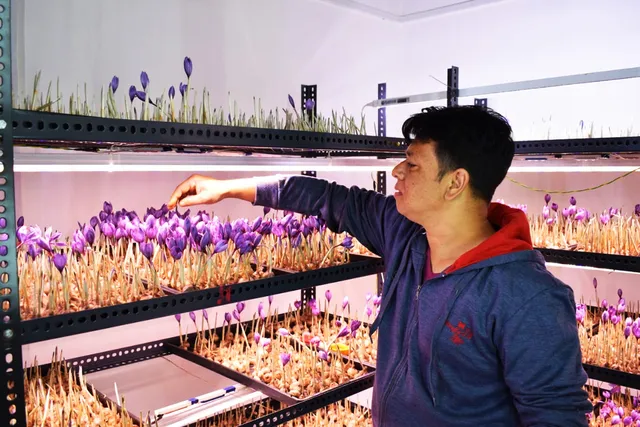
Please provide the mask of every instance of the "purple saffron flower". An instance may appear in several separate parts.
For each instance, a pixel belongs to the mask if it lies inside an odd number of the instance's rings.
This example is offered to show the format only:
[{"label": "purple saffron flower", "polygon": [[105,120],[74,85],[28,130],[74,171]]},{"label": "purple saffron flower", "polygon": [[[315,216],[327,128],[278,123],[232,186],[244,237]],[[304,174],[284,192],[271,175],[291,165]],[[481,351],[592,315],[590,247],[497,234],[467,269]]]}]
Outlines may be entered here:
[{"label": "purple saffron flower", "polygon": [[304,106],[305,110],[309,111],[313,110],[313,109],[315,105],[315,101],[312,99],[308,99],[307,101],[306,99]]},{"label": "purple saffron flower", "polygon": [[348,236],[346,237],[345,237],[340,245],[346,248],[346,249],[350,249],[353,247],[352,238],[353,237]]},{"label": "purple saffron flower", "polygon": [[623,292],[623,291],[620,287],[617,291],[617,294],[619,298],[622,298]]},{"label": "purple saffron flower", "polygon": [[606,323],[609,319],[609,313],[608,311],[604,311],[602,314],[602,319],[603,323]]},{"label": "purple saffron flower", "polygon": [[144,91],[147,87],[149,83],[149,79],[148,74],[144,71],[142,71],[140,75],[140,81]]},{"label": "purple saffron flower", "polygon": [[351,323],[350,328],[351,326],[351,332],[355,332],[361,325],[361,321],[357,320],[352,320]]},{"label": "purple saffron flower", "polygon": [[278,335],[285,337],[290,335],[289,331],[285,328],[280,328],[278,331]]},{"label": "purple saffron flower", "polygon": [[175,87],[173,86],[171,86],[168,91],[168,95],[170,99],[174,99],[175,95]]},{"label": "purple saffron flower", "polygon": [[586,219],[587,217],[587,213],[585,209],[579,208],[575,217],[576,221],[578,221],[580,222]]},{"label": "purple saffron flower", "polygon": [[263,213],[265,216],[270,212],[271,208],[268,207],[264,207],[263,209]]},{"label": "purple saffron flower", "polygon": [[137,90],[135,86],[133,85],[131,85],[129,89],[129,94],[130,100],[132,103],[135,99],[137,95]]},{"label": "purple saffron flower", "polygon": [[135,242],[140,243],[144,242],[145,240],[145,233],[141,228],[135,227],[131,232],[131,237]]},{"label": "purple saffron flower", "polygon": [[238,302],[236,306],[238,313],[242,313],[245,307],[245,303],[243,302]]},{"label": "purple saffron flower", "polygon": [[56,253],[53,257],[53,260],[54,266],[60,271],[58,272],[62,273],[66,265],[67,259],[65,255],[63,254]]},{"label": "purple saffron flower", "polygon": [[310,344],[317,347],[320,343],[321,341],[320,337],[316,336],[315,336],[310,340]]},{"label": "purple saffron flower", "polygon": [[175,316],[174,316],[178,323],[182,322],[181,321],[181,314],[177,313],[179,314],[175,314]]},{"label": "purple saffron flower", "polygon": [[298,310],[300,309],[302,305],[301,301],[297,300],[295,301],[294,302],[294,307]]},{"label": "purple saffron flower", "polygon": [[294,110],[296,109],[294,100],[292,96],[290,95],[288,95],[288,100],[290,104]]},{"label": "purple saffron flower", "polygon": [[611,425],[615,425],[620,424],[621,420],[619,415],[615,414],[617,415],[612,416],[611,421]]},{"label": "purple saffron flower", "polygon": [[260,333],[256,332],[254,334],[254,340],[257,346],[259,344],[261,337]]},{"label": "purple saffron flower", "polygon": [[289,362],[291,358],[291,355],[288,353],[281,353],[280,355],[280,359],[283,366],[283,367],[287,365]]},{"label": "purple saffron flower", "polygon": [[598,281],[597,283],[597,278],[594,277],[593,280],[593,285],[594,289],[597,289]]},{"label": "purple saffron flower", "polygon": [[[24,226],[24,216],[20,216],[17,221],[17,227],[19,228],[23,226]],[[639,204],[638,206],[640,206]]]},{"label": "purple saffron flower", "polygon": [[262,223],[262,217],[258,216],[259,217],[256,217],[252,224],[251,229],[251,231],[256,232]]},{"label": "purple saffron flower", "polygon": [[570,209],[566,208],[563,208],[562,215],[566,218],[570,216],[570,211],[571,213]]},{"label": "purple saffron flower", "polygon": [[631,334],[631,328],[630,326],[626,326],[624,329],[624,334],[625,338],[629,338],[629,337]]},{"label": "purple saffron flower", "polygon": [[258,314],[260,318],[264,320],[267,316],[267,315],[264,310],[264,303],[261,301],[258,306]]},{"label": "purple saffron flower", "polygon": [[119,79],[117,76],[113,76],[111,81],[109,87],[112,93],[115,93],[118,88],[119,84]]},{"label": "purple saffron flower", "polygon": [[605,225],[609,222],[610,218],[610,216],[609,215],[605,213],[600,215],[600,220],[603,225]]},{"label": "purple saffron flower", "polygon": [[326,290],[325,295],[326,299],[329,304],[332,298],[332,294],[330,290],[328,290],[330,289]]},{"label": "purple saffron flower", "polygon": [[342,323],[338,318],[335,322],[335,326],[338,327],[339,327],[343,324]]},{"label": "purple saffron flower", "polygon": [[636,216],[640,216],[640,204],[636,204],[635,207],[635,214]]},{"label": "purple saffron flower", "polygon": [[204,310],[203,308],[202,313],[202,314],[205,320],[208,321],[208,313],[205,308]]},{"label": "purple saffron flower", "polygon": [[559,207],[558,207],[557,203],[553,202],[555,203],[552,203],[551,207],[553,211],[557,212]]},{"label": "purple saffron flower", "polygon": [[337,336],[337,338],[339,338],[347,336],[351,332],[349,327],[346,324],[340,331]]},{"label": "purple saffron flower", "polygon": [[183,63],[184,67],[184,70],[187,77],[188,79],[192,75],[193,67],[192,61],[189,57],[185,56]]},{"label": "purple saffron flower", "polygon": [[378,295],[373,298],[373,305],[377,307],[378,306],[380,305],[382,300],[381,296]]},{"label": "purple saffron flower", "polygon": [[342,309],[344,310],[349,305],[349,301],[348,296],[345,296],[342,303]]},{"label": "purple saffron flower", "polygon": [[269,295],[268,298],[268,302],[270,307],[274,299],[274,296],[273,295]]},{"label": "purple saffron flower", "polygon": [[572,206],[575,206],[577,202],[576,201],[575,197],[571,196],[569,201]]},{"label": "purple saffron flower", "polygon": [[547,204],[548,206],[548,204],[551,200],[551,196],[549,194],[545,194],[544,198],[546,206]]},{"label": "purple saffron flower", "polygon": [[232,313],[233,317],[239,322],[240,322],[240,314],[235,308]]},{"label": "purple saffron flower", "polygon": [[183,98],[185,96],[186,88],[187,90],[187,85],[181,82],[179,85],[179,90]]},{"label": "purple saffron flower", "polygon": [[140,250],[143,255],[144,255],[150,262],[152,258],[154,253],[154,248],[153,243],[149,242],[147,243],[144,242],[140,243]]},{"label": "purple saffron flower", "polygon": [[189,315],[191,319],[195,324],[196,322],[196,316],[194,312],[192,311],[188,313],[190,314]]},{"label": "purple saffron flower", "polygon": [[372,315],[373,311],[371,307],[367,305],[365,308],[365,315],[366,313],[367,317],[370,317]]},{"label": "purple saffron flower", "polygon": [[232,318],[230,313],[228,312],[226,312],[224,316],[224,321],[228,324],[230,325],[231,319]]},{"label": "purple saffron flower", "polygon": [[327,361],[328,359],[328,355],[326,351],[324,350],[319,350],[318,352],[318,356],[320,360]]},{"label": "purple saffron flower", "polygon": [[215,254],[226,251],[228,247],[228,243],[224,241],[221,240],[216,243],[214,250],[214,254]]}]

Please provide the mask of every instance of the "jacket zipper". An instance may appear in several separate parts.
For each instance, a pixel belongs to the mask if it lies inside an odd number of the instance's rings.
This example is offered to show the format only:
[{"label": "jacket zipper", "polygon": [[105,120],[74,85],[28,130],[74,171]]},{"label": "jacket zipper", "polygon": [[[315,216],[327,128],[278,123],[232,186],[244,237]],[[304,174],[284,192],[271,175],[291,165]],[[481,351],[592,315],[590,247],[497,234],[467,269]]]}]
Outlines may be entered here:
[{"label": "jacket zipper", "polygon": [[[391,379],[389,388],[385,392],[381,400],[381,408],[379,418],[384,421],[384,416],[386,412],[386,407],[387,401],[390,395],[392,390],[394,389],[402,371],[402,369],[407,360],[408,354],[409,354],[408,349],[410,340],[408,339],[411,335],[418,322],[417,317],[417,308],[414,313],[410,326],[407,330],[405,334],[405,339],[404,354],[399,363]],[[419,289],[422,285],[422,282],[419,286]]]},{"label": "jacket zipper", "polygon": [[[430,391],[432,395],[432,400],[435,408],[436,404],[436,400],[435,391],[433,384],[433,375],[432,370],[430,365],[429,368],[429,385]],[[422,281],[418,287],[416,293],[415,303],[416,317],[416,324],[418,318],[417,314],[418,308],[419,295],[424,283],[427,283]],[[436,278],[444,278],[446,275],[446,273],[442,273]],[[435,340],[435,332],[433,338]],[[431,362],[433,364],[433,358]]]}]

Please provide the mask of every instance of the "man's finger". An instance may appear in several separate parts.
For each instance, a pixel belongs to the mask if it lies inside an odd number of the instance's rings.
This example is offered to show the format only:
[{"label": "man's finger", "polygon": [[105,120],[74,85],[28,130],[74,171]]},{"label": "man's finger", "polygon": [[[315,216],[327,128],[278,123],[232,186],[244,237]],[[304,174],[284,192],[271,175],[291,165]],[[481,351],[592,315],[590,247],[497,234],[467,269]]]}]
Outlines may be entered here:
[{"label": "man's finger", "polygon": [[208,203],[208,199],[207,201],[206,196],[204,193],[199,193],[201,194],[198,194],[187,196],[180,200],[179,205],[182,207],[187,207],[201,204],[205,204]]},{"label": "man's finger", "polygon": [[184,196],[190,193],[195,192],[195,183],[192,179],[188,179],[176,187],[171,196],[168,204],[167,205],[169,209],[173,209]]}]

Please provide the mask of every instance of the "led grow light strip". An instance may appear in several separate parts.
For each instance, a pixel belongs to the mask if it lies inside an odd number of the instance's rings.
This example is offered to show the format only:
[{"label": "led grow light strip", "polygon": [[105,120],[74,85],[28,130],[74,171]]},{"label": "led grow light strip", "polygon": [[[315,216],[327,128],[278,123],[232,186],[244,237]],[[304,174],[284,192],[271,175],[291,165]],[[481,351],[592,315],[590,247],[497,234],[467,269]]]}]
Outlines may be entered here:
[{"label": "led grow light strip", "polygon": [[[464,89],[458,89],[458,98],[530,90],[609,81],[636,78],[640,77],[640,67],[631,68],[563,76],[532,80],[491,85],[475,87]],[[366,104],[363,108],[368,107],[388,107],[411,103],[426,102],[447,99],[447,91],[436,92],[377,100],[372,101]]]}]

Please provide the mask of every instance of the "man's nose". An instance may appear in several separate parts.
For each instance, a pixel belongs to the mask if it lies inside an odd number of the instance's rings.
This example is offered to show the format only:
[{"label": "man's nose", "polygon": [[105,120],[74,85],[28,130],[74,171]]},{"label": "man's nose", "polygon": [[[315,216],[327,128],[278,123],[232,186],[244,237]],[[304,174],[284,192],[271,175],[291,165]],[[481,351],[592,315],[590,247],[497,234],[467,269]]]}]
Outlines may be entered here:
[{"label": "man's nose", "polygon": [[397,179],[402,179],[404,176],[404,170],[405,162],[407,161],[402,161],[402,162],[395,166],[393,170],[392,171],[392,176]]}]

